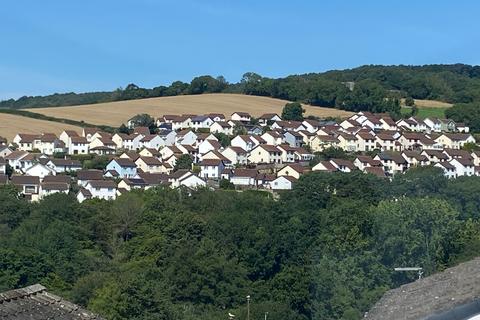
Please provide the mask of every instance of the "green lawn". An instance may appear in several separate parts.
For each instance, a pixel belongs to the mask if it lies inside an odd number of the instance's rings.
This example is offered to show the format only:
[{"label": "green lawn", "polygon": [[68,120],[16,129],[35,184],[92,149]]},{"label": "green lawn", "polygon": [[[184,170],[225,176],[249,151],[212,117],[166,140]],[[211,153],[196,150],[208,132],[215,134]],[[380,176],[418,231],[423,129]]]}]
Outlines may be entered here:
[{"label": "green lawn", "polygon": [[[449,108],[440,107],[430,108],[423,107],[419,107],[418,113],[417,115],[418,117],[423,119],[429,117],[445,118],[445,110]],[[412,108],[408,107],[402,107],[401,111],[403,115],[404,114],[410,114]]]}]

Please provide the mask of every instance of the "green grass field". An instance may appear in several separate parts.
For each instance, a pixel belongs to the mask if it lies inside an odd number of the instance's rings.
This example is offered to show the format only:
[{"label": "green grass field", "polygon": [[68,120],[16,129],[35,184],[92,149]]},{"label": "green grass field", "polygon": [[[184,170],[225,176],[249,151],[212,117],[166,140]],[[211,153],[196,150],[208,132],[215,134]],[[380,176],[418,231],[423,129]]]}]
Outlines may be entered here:
[{"label": "green grass field", "polygon": [[[417,116],[422,119],[429,117],[445,118],[445,112],[448,108],[447,107],[443,108],[439,107],[431,108],[423,107],[419,107]],[[408,115],[412,112],[410,107],[402,107],[401,112]]]}]

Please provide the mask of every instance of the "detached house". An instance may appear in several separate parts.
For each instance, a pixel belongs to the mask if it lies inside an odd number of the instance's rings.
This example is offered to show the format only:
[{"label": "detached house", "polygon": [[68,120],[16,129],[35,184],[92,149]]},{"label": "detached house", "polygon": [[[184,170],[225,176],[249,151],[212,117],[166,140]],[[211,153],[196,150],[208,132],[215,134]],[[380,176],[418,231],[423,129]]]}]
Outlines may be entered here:
[{"label": "detached house", "polygon": [[70,138],[70,143],[68,146],[68,154],[72,155],[81,154],[88,154],[89,152],[89,144],[86,138],[78,136],[74,136]]},{"label": "detached house", "polygon": [[119,177],[122,178],[128,177],[127,178],[133,177],[137,174],[137,170],[136,165],[132,160],[125,158],[115,158],[117,159],[112,159],[107,165],[106,170],[109,171],[111,170],[117,172]]},{"label": "detached house", "polygon": [[402,157],[400,153],[388,152],[383,152],[374,157],[375,160],[380,160],[383,165],[385,173],[386,173],[392,176],[399,173],[403,173],[407,169],[408,165],[407,161]]},{"label": "detached house", "polygon": [[229,146],[224,150],[223,150],[221,154],[226,158],[227,158],[232,165],[246,165],[247,163],[248,154],[247,151],[240,147]]},{"label": "detached house", "polygon": [[261,115],[258,119],[260,125],[263,126],[267,126],[272,124],[276,121],[280,121],[282,120],[281,117],[274,113],[268,113]]},{"label": "detached house", "polygon": [[51,160],[47,162],[47,166],[53,169],[56,173],[71,172],[78,171],[82,169],[81,162],[77,160],[65,159],[51,159]]},{"label": "detached house", "polygon": [[457,159],[453,159],[449,161],[450,164],[455,167],[456,177],[463,176],[471,176],[475,175],[475,167],[472,160],[468,159],[465,159],[459,158]]},{"label": "detached house", "polygon": [[249,113],[245,112],[233,112],[231,116],[231,120],[236,121],[246,122],[250,122],[251,120],[251,116]]},{"label": "detached house", "polygon": [[279,176],[269,183],[270,188],[275,191],[276,190],[290,190],[294,187],[293,186],[297,181],[298,180],[294,177],[290,176]]},{"label": "detached house", "polygon": [[210,132],[213,133],[222,133],[226,135],[233,135],[233,127],[229,124],[223,121],[221,122],[214,122],[210,127]]},{"label": "detached house", "polygon": [[265,163],[282,163],[282,152],[276,146],[270,145],[259,145],[253,149],[250,153],[248,160],[251,163],[258,163],[256,164]]},{"label": "detached house", "polygon": [[85,188],[90,194],[90,198],[95,198],[107,200],[115,200],[116,196],[116,185],[114,181],[110,180],[92,180],[86,184]]},{"label": "detached house", "polygon": [[22,194],[29,200],[33,201],[37,201],[39,198],[40,181],[39,177],[35,176],[26,176],[13,175],[11,178],[11,182],[20,192]]},{"label": "detached house", "polygon": [[221,174],[225,168],[225,165],[223,161],[219,159],[203,159],[199,164],[201,170],[200,172],[200,176],[201,178],[210,179],[219,179],[221,176]]},{"label": "detached house", "polygon": [[296,164],[288,164],[277,172],[277,176],[287,176],[292,177],[296,179],[299,179],[301,175],[305,174],[306,169],[302,165]]},{"label": "detached house", "polygon": [[329,162],[338,170],[342,172],[352,172],[355,168],[354,164],[351,161],[343,159],[331,159]]},{"label": "detached house", "polygon": [[141,156],[135,161],[135,165],[144,172],[151,173],[163,173],[165,169],[162,169],[162,163],[158,158],[152,157],[147,157]]}]

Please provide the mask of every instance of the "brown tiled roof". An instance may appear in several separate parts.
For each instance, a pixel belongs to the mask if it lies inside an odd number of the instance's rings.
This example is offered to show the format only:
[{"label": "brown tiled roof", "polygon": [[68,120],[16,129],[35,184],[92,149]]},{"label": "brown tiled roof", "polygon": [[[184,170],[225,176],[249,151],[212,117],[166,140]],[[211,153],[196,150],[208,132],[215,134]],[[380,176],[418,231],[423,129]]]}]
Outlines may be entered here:
[{"label": "brown tiled roof", "polygon": [[111,161],[115,161],[122,167],[136,167],[136,165],[131,159],[123,158],[116,158]]},{"label": "brown tiled roof", "polygon": [[81,167],[81,163],[79,160],[65,159],[51,159],[50,161],[56,166],[72,166]]},{"label": "brown tiled roof", "polygon": [[340,166],[342,166],[346,167],[350,169],[355,169],[355,168],[354,164],[350,161],[345,159],[339,159],[333,158],[335,159],[330,159],[331,164],[332,162]]},{"label": "brown tiled roof", "polygon": [[114,181],[110,180],[92,180],[88,182],[92,187],[97,188],[116,188],[116,185]]},{"label": "brown tiled roof", "polygon": [[12,183],[15,185],[38,185],[40,182],[39,177],[37,176],[16,175],[15,175],[14,174],[11,178]]},{"label": "brown tiled roof", "polygon": [[69,189],[69,185],[68,183],[54,182],[50,182],[48,183],[42,182],[41,186],[43,190],[59,190],[64,191]]},{"label": "brown tiled roof", "polygon": [[222,162],[222,160],[218,159],[204,159],[198,164],[201,166],[217,166],[221,164]]},{"label": "brown tiled roof", "polygon": [[71,177],[67,175],[49,175],[44,177],[42,182],[45,183],[64,183],[69,184],[71,181]]},{"label": "brown tiled roof", "polygon": [[141,156],[137,161],[141,160],[146,164],[152,166],[160,166],[162,164],[160,160],[154,157],[147,157]]},{"label": "brown tiled roof", "polygon": [[233,176],[238,177],[247,177],[254,178],[257,176],[258,172],[257,170],[253,169],[237,169],[233,170]]},{"label": "brown tiled roof", "polygon": [[386,177],[385,173],[383,169],[383,167],[375,166],[377,167],[366,167],[364,172],[372,174],[378,177]]},{"label": "brown tiled roof", "polygon": [[71,137],[71,141],[72,143],[83,144],[88,144],[88,142],[86,138],[85,137],[77,136],[73,136]]},{"label": "brown tiled roof", "polygon": [[100,170],[91,169],[87,170],[81,170],[77,171],[77,179],[80,180],[103,180],[103,172]]},{"label": "brown tiled roof", "polygon": [[33,134],[25,134],[21,133],[17,135],[19,135],[21,139],[20,142],[23,143],[32,143],[34,140],[39,139],[39,135]]},{"label": "brown tiled roof", "polygon": [[382,166],[382,165],[381,161],[377,160],[374,160],[372,157],[359,155],[356,158],[363,163],[367,163],[371,165],[372,166]]}]

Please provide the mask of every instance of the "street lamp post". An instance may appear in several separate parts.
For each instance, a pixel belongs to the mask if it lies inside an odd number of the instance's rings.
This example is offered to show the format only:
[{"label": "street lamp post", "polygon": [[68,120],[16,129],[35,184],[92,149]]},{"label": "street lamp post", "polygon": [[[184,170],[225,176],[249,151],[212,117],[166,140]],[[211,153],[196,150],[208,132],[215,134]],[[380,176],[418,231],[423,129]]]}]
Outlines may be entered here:
[{"label": "street lamp post", "polygon": [[247,320],[250,320],[250,295],[248,295],[246,296],[247,300]]},{"label": "street lamp post", "polygon": [[268,312],[265,312],[265,315],[264,320],[267,320]]}]

